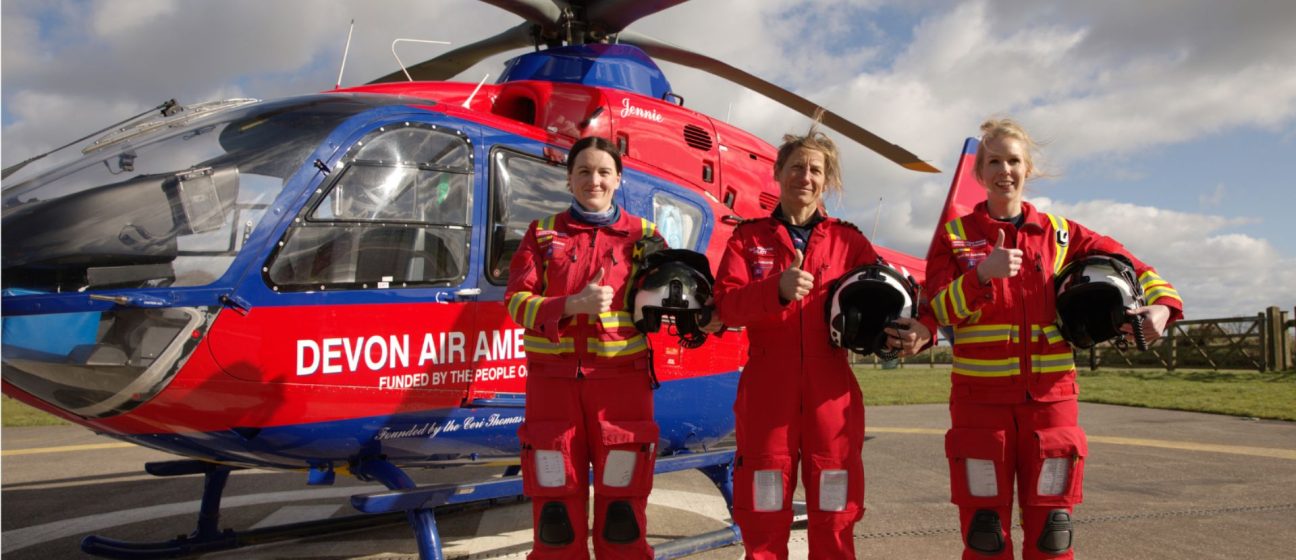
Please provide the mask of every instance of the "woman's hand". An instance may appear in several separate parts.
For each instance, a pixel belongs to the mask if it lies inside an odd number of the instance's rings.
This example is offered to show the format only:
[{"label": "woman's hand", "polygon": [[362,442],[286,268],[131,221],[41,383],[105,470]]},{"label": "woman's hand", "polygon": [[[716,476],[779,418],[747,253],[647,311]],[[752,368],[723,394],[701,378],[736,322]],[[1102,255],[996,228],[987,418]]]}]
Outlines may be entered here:
[{"label": "woman's hand", "polygon": [[900,324],[900,328],[888,327],[883,331],[888,335],[888,346],[893,349],[899,349],[899,356],[906,357],[917,354],[931,338],[931,332],[925,325],[913,318],[903,317],[895,321]]},{"label": "woman's hand", "polygon": [[1021,267],[1023,253],[1020,249],[1006,248],[1005,243],[1005,234],[1001,228],[998,232],[998,239],[989,256],[976,267],[977,278],[984,285],[994,278],[1007,278],[1017,275]]},{"label": "woman's hand", "polygon": [[792,264],[788,269],[781,273],[779,281],[779,294],[782,299],[787,302],[799,301],[813,288],[814,282],[813,275],[801,269],[804,258],[803,252],[797,249]]},{"label": "woman's hand", "polygon": [[564,316],[570,316],[580,314],[596,315],[610,310],[615,292],[612,287],[601,285],[605,275],[605,269],[601,268],[581,292],[567,297],[564,306]]},{"label": "woman's hand", "polygon": [[[1170,307],[1159,304],[1155,304],[1127,310],[1127,315],[1132,316],[1139,315],[1143,316],[1142,328],[1145,341],[1149,344],[1160,338],[1171,314]],[[1130,323],[1121,326],[1121,330],[1126,333],[1126,340],[1134,341],[1133,327]]]},{"label": "woman's hand", "polygon": [[724,329],[724,324],[719,318],[717,310],[714,307],[714,301],[712,297],[708,297],[703,306],[711,309],[710,317],[710,321],[706,324],[700,327],[702,331],[708,334],[714,334]]}]

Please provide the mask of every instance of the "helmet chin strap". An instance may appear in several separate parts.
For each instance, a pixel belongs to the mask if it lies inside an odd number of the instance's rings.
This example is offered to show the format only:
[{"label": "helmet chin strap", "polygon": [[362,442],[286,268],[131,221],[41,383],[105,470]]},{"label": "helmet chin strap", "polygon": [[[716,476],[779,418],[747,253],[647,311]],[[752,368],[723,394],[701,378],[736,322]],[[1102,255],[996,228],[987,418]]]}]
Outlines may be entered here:
[{"label": "helmet chin strap", "polygon": [[[900,350],[891,348],[888,343],[888,336],[884,328],[875,338],[873,345],[874,351],[879,358],[887,361],[895,359],[899,356]],[[898,324],[891,322],[886,326],[893,327]]]}]

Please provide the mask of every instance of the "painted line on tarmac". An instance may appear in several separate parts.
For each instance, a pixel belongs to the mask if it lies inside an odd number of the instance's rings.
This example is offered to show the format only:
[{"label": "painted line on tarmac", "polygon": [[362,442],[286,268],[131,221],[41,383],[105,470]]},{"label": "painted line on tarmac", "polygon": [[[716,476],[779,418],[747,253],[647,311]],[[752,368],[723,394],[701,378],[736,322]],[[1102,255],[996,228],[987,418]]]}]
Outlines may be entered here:
[{"label": "painted line on tarmac", "polygon": [[14,456],[51,453],[82,451],[122,448],[141,447],[137,444],[122,442],[115,443],[89,444],[54,447],[48,447],[21,449],[13,449],[0,451],[0,455],[5,457]]},{"label": "painted line on tarmac", "polygon": [[1296,460],[1296,450],[1288,449],[1224,445],[1190,442],[1183,442],[1107,436],[1089,436],[1087,441],[1101,443],[1194,451],[1202,451],[1292,460]]},{"label": "painted line on tarmac", "polygon": [[[57,521],[29,527],[4,531],[0,555],[56,539],[92,533],[117,526],[169,517],[193,514],[199,510],[200,500],[193,500],[104,513]],[[341,487],[275,492],[248,495],[224,497],[221,502],[222,509],[253,505],[321,499],[336,499],[366,492],[368,487],[358,486]]]},{"label": "painted line on tarmac", "polygon": [[[1296,449],[1290,449],[1244,446],[1175,441],[1109,436],[1088,435],[1087,440],[1091,443],[1098,443],[1190,451],[1199,451],[1292,460],[1296,460]],[[866,427],[866,433],[882,433],[944,435],[947,431],[942,429],[882,427]]]}]

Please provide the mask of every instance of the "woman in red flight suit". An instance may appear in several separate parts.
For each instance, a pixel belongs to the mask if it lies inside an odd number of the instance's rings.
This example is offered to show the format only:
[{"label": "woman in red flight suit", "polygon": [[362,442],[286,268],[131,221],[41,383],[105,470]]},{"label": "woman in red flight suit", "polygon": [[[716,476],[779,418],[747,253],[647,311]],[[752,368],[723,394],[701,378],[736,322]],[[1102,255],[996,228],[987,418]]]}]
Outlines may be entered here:
[{"label": "woman in red flight suit", "polygon": [[567,157],[568,185],[574,200],[568,210],[532,223],[511,263],[506,299],[510,316],[523,328],[528,367],[525,424],[519,429],[525,494],[533,499],[534,543],[529,559],[588,559],[587,536],[588,473],[591,463],[594,471],[594,549],[597,558],[651,559],[654,553],[646,541],[645,509],[652,482],[658,428],[653,419],[653,400],[646,339],[633,326],[628,298],[631,282],[636,272],[635,243],[648,238],[661,241],[654,224],[620,209],[612,199],[621,182],[622,160],[616,146],[604,138],[588,137],[575,142]]},{"label": "woman in red flight suit", "polygon": [[1057,317],[1053,277],[1069,262],[1097,253],[1120,255],[1131,260],[1148,304],[1128,313],[1143,316],[1143,333],[1149,341],[1158,338],[1168,322],[1182,317],[1182,303],[1174,288],[1117,242],[1062,217],[1044,213],[1022,199],[1026,182],[1034,173],[1032,140],[1015,122],[1007,119],[986,121],[974,168],[988,198],[971,212],[944,225],[929,251],[926,279],[931,308],[941,325],[953,327],[954,360],[950,406],[952,427],[945,440],[951,473],[952,500],[959,508],[965,559],[1014,558],[1009,533],[1014,477],[1017,481],[1024,536],[1022,558],[1072,558],[1072,508],[1080,502],[1086,439],[1078,424],[1077,383],[1071,348],[1054,324]]},{"label": "woman in red flight suit", "polygon": [[[747,327],[751,356],[742,372],[735,404],[737,451],[734,476],[734,515],[749,559],[787,558],[798,461],[802,470],[809,518],[809,558],[855,558],[852,527],[863,516],[864,476],[861,455],[864,436],[864,411],[861,392],[847,360],[847,351],[831,345],[825,313],[830,283],[856,266],[878,263],[879,257],[868,240],[854,225],[824,215],[821,201],[826,190],[841,191],[837,151],[832,141],[812,127],[806,136],[786,135],[773,168],[780,189],[780,204],[769,217],[747,221],[736,228],[720,263],[715,292],[716,307],[724,324]],[[905,332],[888,328],[889,344],[910,356],[929,342],[933,326],[902,317]]]}]

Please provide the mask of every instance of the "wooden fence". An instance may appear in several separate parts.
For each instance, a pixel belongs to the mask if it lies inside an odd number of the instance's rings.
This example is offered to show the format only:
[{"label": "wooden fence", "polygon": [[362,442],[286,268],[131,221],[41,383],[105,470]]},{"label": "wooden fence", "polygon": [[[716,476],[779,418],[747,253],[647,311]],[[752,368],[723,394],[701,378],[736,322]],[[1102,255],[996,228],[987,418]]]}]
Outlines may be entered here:
[{"label": "wooden fence", "polygon": [[1147,351],[1141,353],[1132,346],[1107,342],[1088,350],[1076,350],[1077,365],[1086,364],[1093,370],[1103,366],[1130,367],[1162,367],[1170,371],[1185,367],[1218,369],[1253,369],[1259,371],[1281,371],[1293,368],[1291,328],[1294,322],[1288,319],[1288,313],[1274,306],[1254,316],[1179,321],[1171,326],[1162,338],[1151,344]]}]

